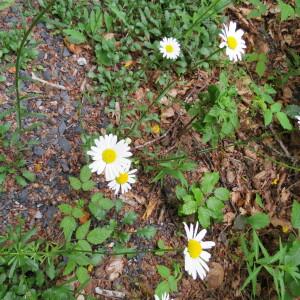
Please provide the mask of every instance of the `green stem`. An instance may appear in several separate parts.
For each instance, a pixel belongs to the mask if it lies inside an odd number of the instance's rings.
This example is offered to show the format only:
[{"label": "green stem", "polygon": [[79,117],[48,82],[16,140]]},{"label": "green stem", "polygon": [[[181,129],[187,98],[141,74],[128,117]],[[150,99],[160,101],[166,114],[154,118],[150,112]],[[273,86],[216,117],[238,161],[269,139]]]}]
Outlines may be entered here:
[{"label": "green stem", "polygon": [[35,18],[32,22],[29,28],[25,33],[19,47],[17,51],[16,68],[15,86],[16,90],[16,96],[17,104],[16,102],[17,110],[17,122],[18,130],[21,131],[22,127],[21,105],[21,101],[19,87],[19,82],[20,62],[22,54],[22,51],[29,36],[35,26],[46,12],[48,11],[55,2],[55,0],[52,0]]},{"label": "green stem", "polygon": [[[99,254],[115,256],[120,255],[134,255],[142,253],[168,252],[181,252],[185,249],[181,248],[170,248],[166,249],[154,248],[149,248],[145,249],[131,249],[124,251],[112,251],[108,250],[98,251],[92,251],[76,249],[68,249],[70,250],[64,249],[51,252],[50,250],[50,254],[65,255],[75,253],[80,253]],[[0,253],[0,256],[22,256],[27,255],[25,256],[38,255],[45,255],[49,254],[49,252],[43,251],[35,251],[37,252],[31,251],[25,252],[21,251],[23,252],[12,252]]]},{"label": "green stem", "polygon": [[[221,0],[216,0],[207,7],[207,8],[196,20],[187,30],[185,34],[186,37],[190,34],[194,27],[200,23],[206,15],[206,14],[210,12],[210,10],[214,8]],[[224,7],[225,7],[232,1],[230,1],[223,6]]]},{"label": "green stem", "polygon": [[213,52],[207,57],[200,60],[196,63],[195,64],[192,68],[193,69],[197,67],[198,67],[199,64],[205,61],[208,61],[211,57],[220,52],[224,49],[223,48],[219,48]]}]

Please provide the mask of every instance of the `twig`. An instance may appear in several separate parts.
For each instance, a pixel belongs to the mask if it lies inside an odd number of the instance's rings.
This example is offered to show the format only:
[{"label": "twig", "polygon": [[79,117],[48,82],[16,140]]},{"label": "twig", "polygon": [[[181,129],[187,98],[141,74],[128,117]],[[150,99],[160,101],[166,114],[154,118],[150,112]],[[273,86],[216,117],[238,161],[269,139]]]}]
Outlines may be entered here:
[{"label": "twig", "polygon": [[40,78],[38,78],[32,71],[31,75],[32,73],[32,80],[35,80],[44,84],[47,85],[51,86],[51,87],[63,90],[69,90],[66,87],[61,85],[52,83],[44,80]]},{"label": "twig", "polygon": [[284,152],[286,156],[292,160],[293,160],[293,157],[292,157],[287,149],[280,138],[278,136],[274,130],[272,126],[270,126],[271,131],[273,134],[276,140],[281,147]]},{"label": "twig", "polygon": [[134,149],[137,150],[139,149],[147,146],[157,142],[165,138],[172,129],[173,129],[180,118],[180,115],[179,115],[170,128],[162,135],[156,138],[141,145],[135,147]]},{"label": "twig", "polygon": [[115,291],[103,289],[99,287],[96,287],[95,290],[96,294],[97,294],[107,297],[111,298],[124,299],[126,296],[126,294],[122,292]]}]

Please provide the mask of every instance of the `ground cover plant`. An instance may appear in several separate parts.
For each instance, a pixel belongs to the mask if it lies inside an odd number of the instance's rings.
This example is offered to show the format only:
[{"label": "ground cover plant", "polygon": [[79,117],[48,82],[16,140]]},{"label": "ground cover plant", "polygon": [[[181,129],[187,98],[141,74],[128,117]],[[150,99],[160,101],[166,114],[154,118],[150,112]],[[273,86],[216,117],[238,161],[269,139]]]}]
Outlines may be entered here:
[{"label": "ground cover plant", "polygon": [[30,1],[7,0],[0,4],[0,212],[0,299],[152,299],[159,300],[182,299],[297,299],[300,295],[299,245],[300,211],[299,151],[300,147],[299,64],[299,1],[232,1],[226,0],[200,1],[135,1],[125,0],[103,1],[44,0]]}]

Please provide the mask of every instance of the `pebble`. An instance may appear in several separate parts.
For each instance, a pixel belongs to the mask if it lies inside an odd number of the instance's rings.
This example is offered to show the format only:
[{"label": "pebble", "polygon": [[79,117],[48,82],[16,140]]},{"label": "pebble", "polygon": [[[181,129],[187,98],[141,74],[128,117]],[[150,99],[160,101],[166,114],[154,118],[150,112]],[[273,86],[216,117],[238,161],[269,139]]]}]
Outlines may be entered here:
[{"label": "pebble", "polygon": [[62,137],[59,137],[58,139],[58,143],[62,150],[68,153],[69,152],[70,152],[72,148],[69,142],[66,138]]},{"label": "pebble", "polygon": [[51,74],[52,73],[48,70],[46,70],[43,72],[43,76],[46,81],[50,81],[52,77]]},{"label": "pebble", "polygon": [[39,211],[37,211],[34,217],[34,218],[39,219],[41,219],[43,216],[41,212]]},{"label": "pebble", "polygon": [[69,96],[67,91],[62,91],[60,94],[61,99],[65,101],[68,101],[69,100]]},{"label": "pebble", "polygon": [[44,153],[44,149],[42,147],[38,146],[34,146],[33,149],[34,154],[38,156],[42,156]]},{"label": "pebble", "polygon": [[71,55],[67,48],[64,48],[63,55],[65,57],[67,57]]},{"label": "pebble", "polygon": [[27,201],[28,197],[28,191],[27,189],[23,189],[19,194],[18,199],[20,203],[25,203]]},{"label": "pebble", "polygon": [[87,64],[87,60],[83,57],[79,57],[77,60],[78,65],[83,66]]},{"label": "pebble", "polygon": [[63,135],[67,127],[63,119],[62,121],[60,121],[58,129],[59,134],[62,135]]},{"label": "pebble", "polygon": [[69,167],[67,161],[68,160],[63,159],[60,161],[61,165],[61,166],[63,170],[63,172],[68,172],[69,171]]}]

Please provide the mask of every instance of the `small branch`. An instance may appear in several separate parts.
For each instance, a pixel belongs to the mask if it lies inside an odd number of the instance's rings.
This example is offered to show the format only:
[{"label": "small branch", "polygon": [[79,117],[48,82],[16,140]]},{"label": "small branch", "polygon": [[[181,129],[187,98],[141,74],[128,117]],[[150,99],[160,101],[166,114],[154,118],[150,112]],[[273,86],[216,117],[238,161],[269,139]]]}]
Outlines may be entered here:
[{"label": "small branch", "polygon": [[95,289],[95,293],[109,298],[113,298],[122,299],[126,297],[126,294],[122,292],[115,291],[103,289],[99,287],[96,287]]},{"label": "small branch", "polygon": [[292,160],[293,158],[285,146],[282,141],[278,136],[274,130],[272,126],[270,126],[271,131],[273,134],[276,140],[284,152],[286,156]]},{"label": "small branch", "polygon": [[44,80],[40,78],[38,78],[32,71],[32,80],[34,80],[40,82],[44,84],[52,87],[55,88],[63,90],[69,90],[66,87],[61,85],[52,83]]},{"label": "small branch", "polygon": [[137,150],[150,145],[155,143],[165,138],[169,133],[175,126],[178,121],[180,118],[180,116],[177,117],[177,118],[169,129],[162,135],[156,138],[141,145],[135,147],[134,149]]}]

